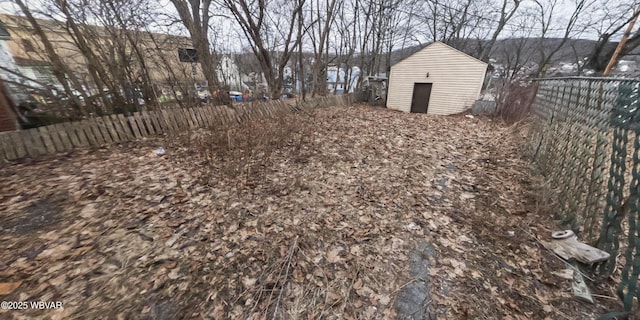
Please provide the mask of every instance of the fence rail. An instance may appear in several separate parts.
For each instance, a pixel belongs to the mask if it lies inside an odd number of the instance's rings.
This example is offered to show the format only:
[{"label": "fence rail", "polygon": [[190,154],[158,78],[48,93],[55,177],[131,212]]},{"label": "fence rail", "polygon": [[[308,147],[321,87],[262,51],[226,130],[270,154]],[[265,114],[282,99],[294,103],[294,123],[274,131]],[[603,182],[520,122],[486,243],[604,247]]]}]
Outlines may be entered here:
[{"label": "fence rail", "polygon": [[532,157],[545,174],[552,187],[556,190],[559,203],[557,217],[579,234],[581,238],[610,253],[611,258],[597,269],[601,276],[609,275],[616,270],[616,265],[623,265],[617,292],[627,311],[631,309],[633,298],[639,296],[637,285],[640,269],[640,192],[640,81],[624,79],[582,78],[576,79],[539,79],[539,89],[533,106],[534,122],[530,132]]},{"label": "fence rail", "polygon": [[234,105],[234,107],[208,105],[188,108],[178,108],[138,112],[126,117],[122,114],[91,118],[80,121],[60,123],[26,130],[6,132],[0,132],[0,160],[14,160],[27,157],[32,157],[59,152],[66,152],[75,148],[92,147],[97,147],[108,144],[132,141],[155,135],[177,133],[190,129],[220,126],[240,123],[245,121],[276,117],[283,112],[294,112],[302,109],[336,105],[346,105],[354,101],[354,95],[334,95],[336,96],[319,97],[303,101],[287,100],[273,100]]}]

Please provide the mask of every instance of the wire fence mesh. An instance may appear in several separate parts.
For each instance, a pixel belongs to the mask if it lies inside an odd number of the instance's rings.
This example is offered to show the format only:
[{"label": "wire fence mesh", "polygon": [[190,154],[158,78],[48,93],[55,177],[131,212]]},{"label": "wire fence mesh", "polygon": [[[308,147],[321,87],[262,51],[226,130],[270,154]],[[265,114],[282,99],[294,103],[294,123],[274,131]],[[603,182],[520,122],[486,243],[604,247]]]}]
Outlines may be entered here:
[{"label": "wire fence mesh", "polygon": [[640,228],[639,219],[640,197],[638,193],[640,173],[640,111],[640,81],[621,79],[587,78],[565,78],[561,79],[540,79],[538,91],[533,107],[534,121],[530,133],[530,151],[532,157],[544,174],[557,195],[559,204],[556,217],[580,235],[582,241],[590,243],[611,254],[611,258],[595,268],[601,276],[611,275],[621,265],[617,292],[626,309],[630,310],[634,296],[638,297],[637,281],[640,274]]}]

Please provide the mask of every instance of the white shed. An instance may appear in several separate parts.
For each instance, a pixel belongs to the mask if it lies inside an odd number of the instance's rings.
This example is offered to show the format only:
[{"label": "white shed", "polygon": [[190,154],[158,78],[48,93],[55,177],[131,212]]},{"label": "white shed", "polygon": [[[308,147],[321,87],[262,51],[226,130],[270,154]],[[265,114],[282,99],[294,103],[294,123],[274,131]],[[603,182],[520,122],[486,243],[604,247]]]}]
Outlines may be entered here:
[{"label": "white shed", "polygon": [[460,113],[471,107],[479,95],[483,84],[487,68],[487,64],[471,56],[440,42],[434,42],[412,55],[391,66],[387,99],[387,108],[408,112],[424,113],[442,115]]}]

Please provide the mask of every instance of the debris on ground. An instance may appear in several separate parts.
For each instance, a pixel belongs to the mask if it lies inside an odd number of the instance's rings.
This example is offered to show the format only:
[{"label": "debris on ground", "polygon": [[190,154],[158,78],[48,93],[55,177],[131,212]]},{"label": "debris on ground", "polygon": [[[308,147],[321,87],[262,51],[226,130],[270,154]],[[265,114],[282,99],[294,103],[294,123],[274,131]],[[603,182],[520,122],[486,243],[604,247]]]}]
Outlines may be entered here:
[{"label": "debris on ground", "polygon": [[[549,235],[557,226],[552,218],[553,198],[522,153],[526,124],[506,126],[479,116],[472,122],[461,116],[437,116],[391,112],[385,109],[353,106],[324,108],[310,113],[285,115],[275,127],[267,122],[246,123],[247,127],[192,131],[177,137],[164,137],[93,150],[80,150],[0,167],[0,242],[0,293],[5,301],[63,301],[63,308],[44,310],[0,310],[2,319],[194,319],[375,319],[414,318],[406,313],[413,310],[425,317],[456,319],[592,319],[605,311],[620,309],[616,300],[598,298],[613,296],[610,284],[592,285],[596,304],[590,306],[572,298],[571,283],[562,272],[568,266],[540,244],[535,235]],[[171,151],[171,157],[157,157],[158,144]],[[271,137],[258,131],[270,129]]]}]

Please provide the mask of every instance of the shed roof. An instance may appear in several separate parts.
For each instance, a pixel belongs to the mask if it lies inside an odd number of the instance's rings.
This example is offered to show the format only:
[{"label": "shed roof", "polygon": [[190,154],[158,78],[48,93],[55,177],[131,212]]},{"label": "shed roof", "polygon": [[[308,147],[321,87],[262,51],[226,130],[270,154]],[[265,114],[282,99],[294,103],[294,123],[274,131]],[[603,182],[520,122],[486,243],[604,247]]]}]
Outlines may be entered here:
[{"label": "shed roof", "polygon": [[427,45],[421,49],[416,52],[401,59],[392,65],[392,67],[417,54],[430,48],[431,46],[438,45],[438,44],[443,46],[467,57],[482,63],[486,65],[488,65],[487,63],[481,60],[466,53],[448,45],[440,41],[436,41]]}]

